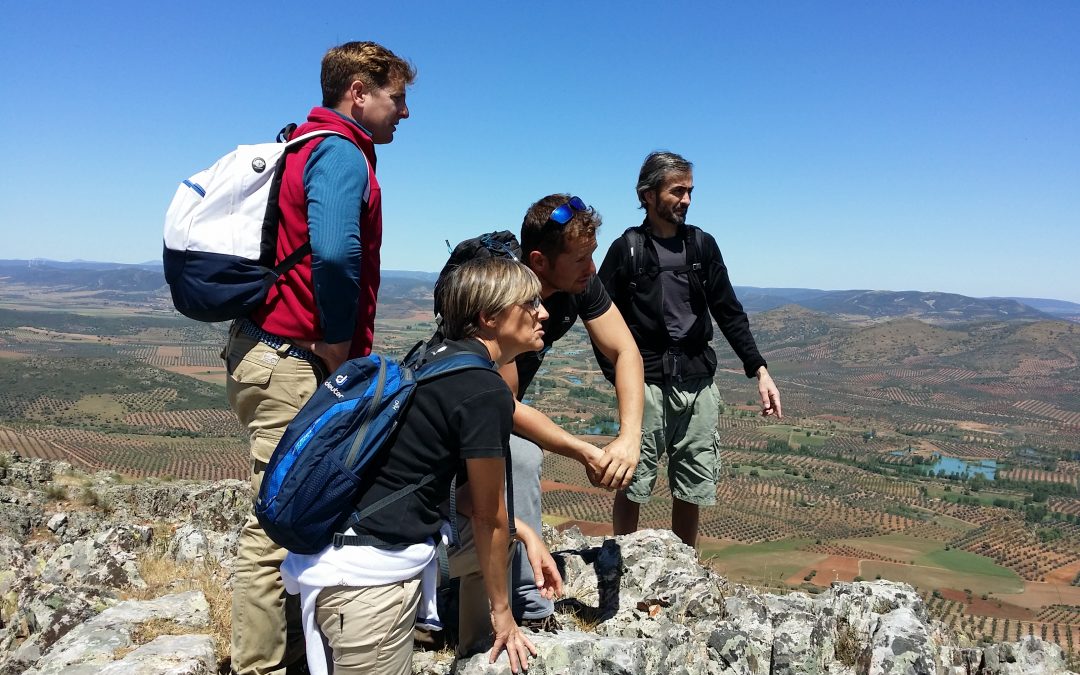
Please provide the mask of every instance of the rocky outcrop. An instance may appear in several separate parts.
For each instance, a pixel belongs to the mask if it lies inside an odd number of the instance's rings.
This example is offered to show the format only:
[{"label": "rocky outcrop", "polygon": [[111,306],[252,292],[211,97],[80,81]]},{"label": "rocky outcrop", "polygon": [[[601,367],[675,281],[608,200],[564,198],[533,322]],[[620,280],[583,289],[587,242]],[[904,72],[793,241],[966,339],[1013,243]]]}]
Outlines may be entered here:
[{"label": "rocky outcrop", "polygon": [[[590,626],[588,634],[572,630],[533,638],[540,654],[530,665],[529,673],[601,672],[606,673],[639,673],[660,672],[688,675],[734,673],[747,675],[884,674],[960,674],[1068,673],[1063,654],[1058,646],[1035,639],[986,647],[964,645],[940,623],[931,619],[922,600],[909,585],[885,581],[838,583],[815,597],[799,592],[784,595],[766,594],[729,582],[698,563],[694,552],[668,531],[645,531],[612,539],[587,538],[572,530],[551,543],[565,549],[561,554],[568,599],[559,603],[559,608],[582,617]],[[459,674],[510,673],[505,657],[492,666],[484,653],[458,665]]]},{"label": "rocky outcrop", "polygon": [[172,673],[209,674],[216,671],[213,640],[207,635],[191,634],[158,636],[148,643],[122,655],[123,651],[134,646],[133,633],[139,626],[165,622],[191,628],[205,628],[209,622],[209,607],[204,596],[198,591],[161,597],[147,601],[128,601],[119,603],[69,631],[28,671],[26,675],[73,675],[97,673]]},{"label": "rocky outcrop", "polygon": [[[561,533],[545,532],[563,568],[566,594],[558,605],[565,631],[532,635],[540,655],[530,661],[530,673],[672,673],[677,675],[882,674],[989,675],[1054,675],[1068,673],[1060,648],[1036,638],[996,645],[970,644],[930,617],[920,597],[908,585],[882,581],[835,584],[819,594],[767,594],[730,582],[698,563],[695,553],[668,531],[647,531],[615,538],[589,538],[574,530]],[[0,476],[0,504],[15,507],[29,525],[0,530],[0,596],[4,600],[0,633],[0,675],[19,673],[216,673],[215,641],[209,636],[207,600],[200,592],[168,593],[150,600],[124,600],[124,595],[145,585],[136,560],[147,552],[216,571],[228,588],[237,533],[251,503],[247,484],[238,480],[211,484],[176,482],[125,483],[108,474],[66,479],[97,506],[49,497],[49,485],[68,470],[14,457]],[[423,653],[414,660],[414,673],[446,675],[456,666],[446,653]],[[492,665],[484,653],[457,662],[456,673],[510,673],[504,656]]]}]

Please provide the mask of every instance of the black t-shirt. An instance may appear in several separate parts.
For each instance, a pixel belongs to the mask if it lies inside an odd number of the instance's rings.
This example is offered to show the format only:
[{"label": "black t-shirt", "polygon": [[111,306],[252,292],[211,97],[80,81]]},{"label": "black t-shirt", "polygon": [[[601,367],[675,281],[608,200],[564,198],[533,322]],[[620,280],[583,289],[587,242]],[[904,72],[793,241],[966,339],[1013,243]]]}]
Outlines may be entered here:
[{"label": "black t-shirt", "polygon": [[[698,318],[691,306],[689,271],[673,271],[669,270],[660,272],[659,277],[663,291],[664,320],[672,342],[677,343],[688,335]],[[670,238],[652,237],[660,268],[682,267],[686,264],[686,254],[683,237],[677,235]]]},{"label": "black t-shirt", "polygon": [[[434,473],[435,479],[394,503],[370,515],[356,528],[357,534],[374,536],[389,543],[419,543],[436,535],[446,514],[439,508],[448,500],[451,481],[463,459],[507,457],[514,405],[512,394],[496,370],[469,369],[447,375],[419,385],[414,393],[410,406],[400,421],[399,431],[390,448],[365,467],[358,511],[407,485],[417,484],[427,474]],[[442,343],[447,347],[429,360],[436,360],[461,351],[470,351],[491,358],[483,344],[473,339]]]},{"label": "black t-shirt", "polygon": [[537,352],[527,352],[518,356],[516,362],[518,369],[518,400],[522,399],[524,394],[539,368],[547,351],[553,343],[565,335],[574,324],[579,316],[586,321],[594,319],[604,314],[611,306],[612,302],[601,280],[594,275],[583,292],[575,295],[564,292],[557,292],[543,299],[543,303],[550,316],[542,324],[545,333],[543,338],[544,348]]}]

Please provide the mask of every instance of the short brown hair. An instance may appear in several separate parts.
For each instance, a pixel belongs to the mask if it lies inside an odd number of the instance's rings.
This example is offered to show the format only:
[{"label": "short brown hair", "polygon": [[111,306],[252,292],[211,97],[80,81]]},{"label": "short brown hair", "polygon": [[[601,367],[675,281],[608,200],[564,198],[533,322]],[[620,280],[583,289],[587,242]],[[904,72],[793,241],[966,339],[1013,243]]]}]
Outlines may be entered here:
[{"label": "short brown hair", "polygon": [[353,82],[358,79],[364,83],[365,87],[380,89],[392,84],[401,83],[406,86],[412,84],[416,77],[416,70],[411,64],[376,42],[348,42],[332,48],[324,55],[322,62],[321,82],[324,107],[336,107]]},{"label": "short brown hair", "polygon": [[593,239],[602,223],[601,216],[591,207],[583,211],[574,211],[571,219],[563,226],[548,220],[554,210],[570,201],[572,195],[559,193],[547,196],[531,205],[526,213],[521,227],[520,240],[525,258],[533,251],[540,251],[546,258],[553,259],[565,250],[566,241],[573,239]]},{"label": "short brown hair", "polygon": [[440,290],[441,330],[445,338],[457,340],[475,336],[480,332],[481,314],[493,316],[514,305],[531,300],[539,296],[541,289],[540,281],[528,267],[507,257],[493,256],[469,260],[450,272]]}]

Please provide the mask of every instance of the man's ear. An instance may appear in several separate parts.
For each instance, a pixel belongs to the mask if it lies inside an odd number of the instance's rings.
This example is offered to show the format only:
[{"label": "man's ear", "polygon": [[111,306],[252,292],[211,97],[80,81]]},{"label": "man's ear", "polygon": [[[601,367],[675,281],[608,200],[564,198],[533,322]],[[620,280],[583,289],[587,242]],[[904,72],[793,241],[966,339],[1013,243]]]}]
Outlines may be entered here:
[{"label": "man's ear", "polygon": [[655,208],[655,205],[657,197],[657,189],[650,189],[643,192],[642,195],[643,198],[646,203],[646,208]]},{"label": "man's ear", "polygon": [[538,250],[530,251],[527,258],[527,264],[533,271],[539,275],[541,272],[546,271],[549,266],[549,262],[546,256]]},{"label": "man's ear", "polygon": [[351,103],[355,105],[362,105],[364,97],[368,91],[362,80],[358,79],[354,79],[350,85],[345,95],[346,99]]}]

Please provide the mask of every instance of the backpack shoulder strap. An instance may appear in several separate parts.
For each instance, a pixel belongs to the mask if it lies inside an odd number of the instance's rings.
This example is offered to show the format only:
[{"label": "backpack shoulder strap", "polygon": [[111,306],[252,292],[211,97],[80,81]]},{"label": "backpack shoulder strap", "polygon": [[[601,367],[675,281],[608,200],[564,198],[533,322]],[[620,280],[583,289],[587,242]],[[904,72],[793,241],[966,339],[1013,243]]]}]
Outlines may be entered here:
[{"label": "backpack shoulder strap", "polygon": [[701,272],[703,268],[701,261],[700,254],[703,247],[703,232],[700,228],[687,225],[686,230],[685,243],[686,261],[692,271]]},{"label": "backpack shoulder strap", "polygon": [[416,371],[416,380],[418,384],[452,373],[470,369],[478,369],[495,370],[494,364],[491,360],[477,354],[469,352],[461,352],[433,362],[420,365]]},{"label": "backpack shoulder strap", "polygon": [[631,273],[631,280],[629,286],[630,290],[634,291],[637,286],[636,279],[644,274],[644,256],[645,238],[640,225],[626,229],[622,236],[628,247],[629,262],[629,266]]},{"label": "backpack shoulder strap", "polygon": [[[336,136],[349,140],[343,133],[329,129],[318,129],[287,140],[297,127],[294,123],[290,123],[278,133],[278,142],[284,142],[284,149],[278,161],[268,197],[263,228],[264,232],[273,231],[276,236],[280,215],[279,196],[285,161],[289,154],[298,150],[310,140],[321,137]],[[275,280],[290,270],[312,251],[309,237],[307,241],[289,254],[272,268]],[[370,198],[370,182],[361,198],[365,208]],[[366,155],[360,150],[366,170],[369,165]]]}]

